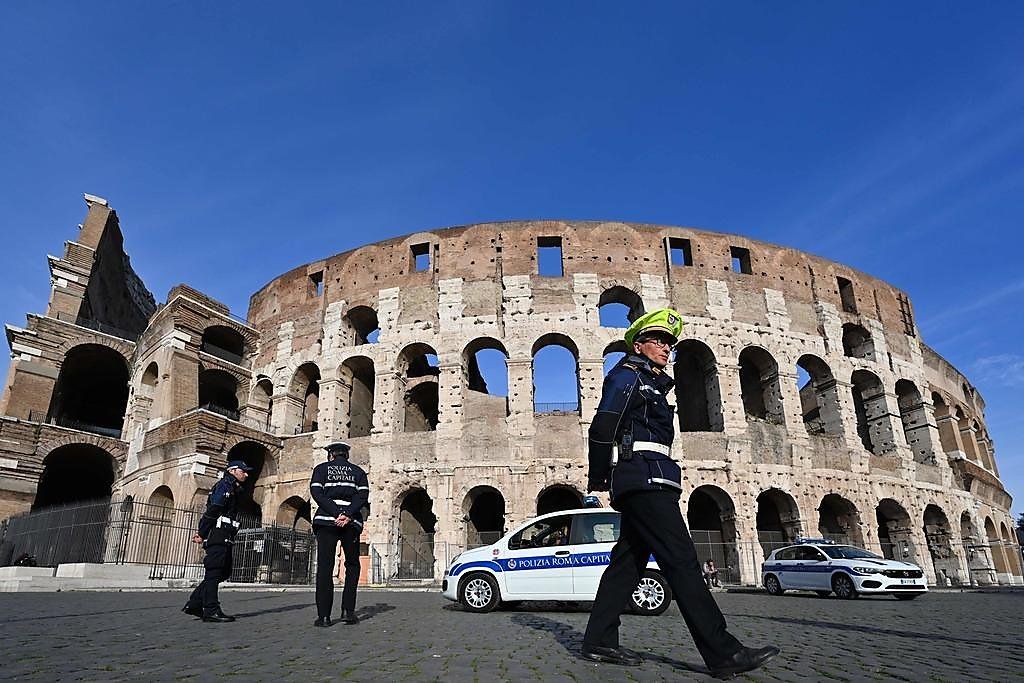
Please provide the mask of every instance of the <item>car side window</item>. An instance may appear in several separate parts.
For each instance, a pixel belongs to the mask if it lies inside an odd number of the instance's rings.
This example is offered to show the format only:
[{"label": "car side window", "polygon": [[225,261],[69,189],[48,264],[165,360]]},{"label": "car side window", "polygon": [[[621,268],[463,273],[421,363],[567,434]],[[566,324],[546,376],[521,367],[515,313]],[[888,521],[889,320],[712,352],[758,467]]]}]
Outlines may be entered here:
[{"label": "car side window", "polygon": [[602,513],[578,514],[574,516],[571,538],[571,544],[611,543],[616,542],[619,536],[621,518],[619,514],[614,512]]},{"label": "car side window", "polygon": [[522,529],[511,537],[508,545],[510,550],[568,545],[571,520],[571,516],[565,515],[540,520]]},{"label": "car side window", "polygon": [[822,554],[816,549],[808,546],[800,547],[797,559],[804,561],[822,561],[824,558]]},{"label": "car side window", "polygon": [[782,550],[781,550],[776,554],[775,559],[779,561],[788,560],[793,560],[795,556],[795,548],[787,548]]}]

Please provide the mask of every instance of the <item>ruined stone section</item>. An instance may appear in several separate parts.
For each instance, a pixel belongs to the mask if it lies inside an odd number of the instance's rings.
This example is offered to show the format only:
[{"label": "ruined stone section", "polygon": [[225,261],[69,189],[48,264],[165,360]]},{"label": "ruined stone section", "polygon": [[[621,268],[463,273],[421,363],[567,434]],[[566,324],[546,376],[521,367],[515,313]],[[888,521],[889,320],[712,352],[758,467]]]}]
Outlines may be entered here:
[{"label": "ruined stone section", "polygon": [[[672,366],[678,422],[673,454],[684,469],[683,505],[693,530],[737,580],[755,584],[765,554],[800,535],[829,535],[920,563],[934,582],[1022,582],[1006,550],[1002,524],[1012,529],[1009,497],[1000,483],[982,400],[967,379],[919,340],[908,295],[878,279],[809,254],[736,236],[682,228],[611,222],[526,221],[475,225],[409,234],[307,264],[273,279],[251,297],[248,322],[236,319],[215,299],[184,285],[174,288],[135,344],[112,338],[131,367],[116,491],[143,500],[170,499],[177,505],[200,504],[226,461],[239,456],[257,467],[252,510],[267,520],[303,521],[309,472],[331,440],[346,439],[370,476],[372,511],[363,540],[373,545],[387,579],[429,580],[438,577],[451,556],[543,511],[578,504],[586,484],[586,433],[599,400],[606,357],[623,350],[622,329],[601,326],[600,307],[618,303],[629,320],[656,307],[673,306],[687,322]],[[28,413],[42,408],[31,386],[54,392],[69,344],[38,332],[58,323],[50,314],[7,334],[19,362],[4,429],[15,435],[0,468],[8,510],[24,506],[40,464]],[[565,375],[576,382],[575,400],[551,405],[538,400],[536,355],[550,345],[562,348]],[[507,395],[495,394],[483,376],[477,354],[485,351],[505,360]],[[2,478],[15,460],[21,477]],[[35,469],[21,467],[35,453]]]}]

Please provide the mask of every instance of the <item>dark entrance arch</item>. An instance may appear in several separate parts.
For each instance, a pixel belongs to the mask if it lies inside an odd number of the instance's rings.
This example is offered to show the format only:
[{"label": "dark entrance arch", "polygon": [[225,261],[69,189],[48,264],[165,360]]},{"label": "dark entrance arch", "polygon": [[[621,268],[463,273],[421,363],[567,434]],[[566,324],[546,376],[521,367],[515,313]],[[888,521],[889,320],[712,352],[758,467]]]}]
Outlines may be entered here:
[{"label": "dark entrance arch", "polygon": [[726,583],[736,583],[739,579],[739,563],[736,545],[735,510],[733,503],[727,492],[715,486],[703,485],[694,490],[687,503],[687,521],[695,546],[699,560],[702,564],[710,559],[714,561],[719,573],[719,578]]},{"label": "dark entrance arch", "polygon": [[120,438],[127,404],[129,388],[129,373],[126,359],[115,351],[105,346],[94,344],[84,344],[72,348],[64,358],[51,400],[48,413],[48,421],[75,429]]},{"label": "dark entrance arch", "polygon": [[493,543],[499,539],[504,531],[505,500],[499,491],[489,486],[478,486],[469,491],[463,503],[464,518],[466,522],[466,549],[472,548]]},{"label": "dark entrance arch", "polygon": [[760,493],[757,498],[757,506],[756,523],[758,538],[765,556],[776,549],[792,543],[801,534],[801,521],[796,502],[791,495],[777,488],[770,488]]},{"label": "dark entrance arch", "polygon": [[262,508],[254,499],[254,492],[260,477],[273,467],[273,462],[267,457],[269,453],[266,447],[256,442],[243,440],[230,449],[227,455],[227,461],[242,460],[253,469],[243,486],[239,495],[237,513],[241,528],[253,528],[262,526]]},{"label": "dark entrance arch", "polygon": [[819,521],[818,528],[821,536],[831,539],[838,543],[863,546],[863,535],[860,528],[861,524],[860,513],[852,502],[837,494],[831,493],[824,496],[818,509],[819,513]]},{"label": "dark entrance arch", "polygon": [[397,535],[397,564],[396,579],[432,579],[434,575],[434,552],[433,541],[436,528],[437,517],[432,510],[432,500],[425,490],[416,488],[407,492],[401,499],[399,507]]},{"label": "dark entrance arch", "polygon": [[565,485],[555,485],[544,489],[537,497],[537,514],[541,515],[557,511],[578,509],[582,507],[582,496],[575,488]]},{"label": "dark entrance arch", "polygon": [[56,449],[46,456],[32,509],[36,510],[52,506],[90,501],[109,502],[115,477],[115,460],[106,450],[90,444],[69,444]]}]

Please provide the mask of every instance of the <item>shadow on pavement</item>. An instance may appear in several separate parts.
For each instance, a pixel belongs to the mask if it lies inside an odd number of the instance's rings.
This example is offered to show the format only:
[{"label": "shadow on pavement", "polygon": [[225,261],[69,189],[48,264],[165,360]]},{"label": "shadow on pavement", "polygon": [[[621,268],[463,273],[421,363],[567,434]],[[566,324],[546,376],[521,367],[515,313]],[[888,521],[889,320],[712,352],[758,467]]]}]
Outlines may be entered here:
[{"label": "shadow on pavement", "polygon": [[284,606],[244,613],[237,613],[235,616],[239,618],[252,617],[265,614],[279,613],[313,607],[314,603],[304,603],[298,604],[284,605]]},{"label": "shadow on pavement", "polygon": [[[511,619],[515,624],[552,634],[557,642],[573,657],[582,659],[581,653],[583,634],[576,630],[572,626],[539,615],[515,614]],[[680,671],[706,674],[710,674],[709,670],[701,664],[692,664],[660,655],[644,652],[635,653],[646,662],[668,665]]]},{"label": "shadow on pavement", "polygon": [[368,605],[357,609],[356,614],[360,621],[365,621],[373,618],[378,615],[394,610],[395,606],[384,603],[378,603],[373,605]]},{"label": "shadow on pavement", "polygon": [[989,647],[994,646],[1019,647],[1020,643],[988,640],[974,640],[966,638],[922,632],[905,631],[850,624],[773,616],[768,616],[744,614],[730,614],[730,619],[738,617],[830,629],[879,635],[892,636],[931,641],[944,641],[962,644],[972,644]]}]

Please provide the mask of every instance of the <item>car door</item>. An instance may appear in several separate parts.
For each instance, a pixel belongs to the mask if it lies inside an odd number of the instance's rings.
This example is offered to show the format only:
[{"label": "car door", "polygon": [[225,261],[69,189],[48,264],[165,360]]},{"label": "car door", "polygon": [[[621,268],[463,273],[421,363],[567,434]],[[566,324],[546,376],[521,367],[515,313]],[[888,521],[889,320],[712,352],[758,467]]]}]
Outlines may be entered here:
[{"label": "car door", "polygon": [[795,563],[796,552],[799,548],[793,547],[778,550],[775,555],[774,559],[766,569],[767,571],[775,574],[784,588],[791,588],[795,579],[794,574],[792,570]]},{"label": "car door", "polygon": [[831,590],[831,570],[829,558],[818,549],[812,546],[806,546],[801,549],[804,553],[802,558],[804,581],[805,587],[815,590]]},{"label": "car door", "polygon": [[540,519],[530,524],[511,536],[508,543],[508,549],[498,561],[502,571],[508,598],[528,596],[562,596],[567,599],[572,597],[572,561],[569,541],[571,528],[572,515],[566,514]]},{"label": "car door", "polygon": [[574,515],[570,549],[572,560],[573,592],[579,599],[592,600],[596,595],[600,579],[608,565],[611,551],[619,536],[621,517],[619,513],[612,511],[595,513],[581,513]]}]

